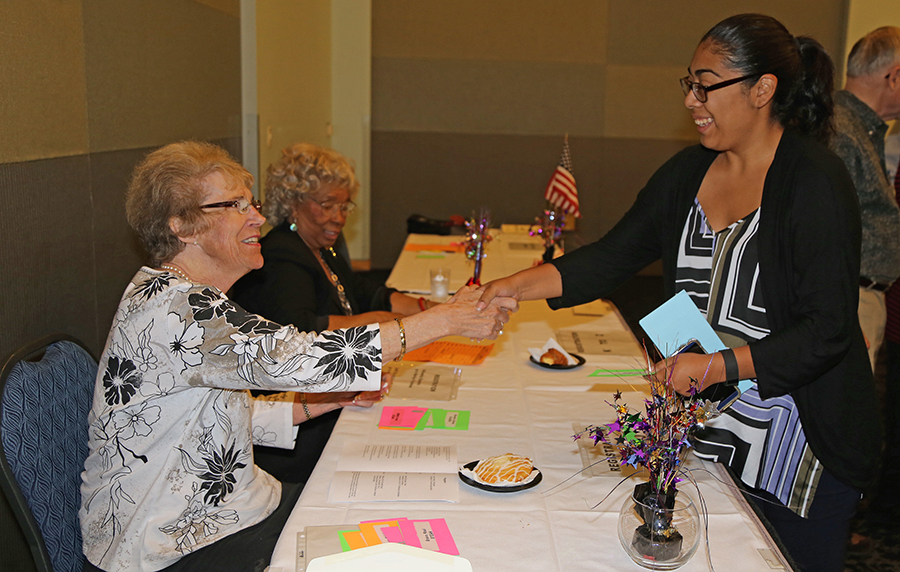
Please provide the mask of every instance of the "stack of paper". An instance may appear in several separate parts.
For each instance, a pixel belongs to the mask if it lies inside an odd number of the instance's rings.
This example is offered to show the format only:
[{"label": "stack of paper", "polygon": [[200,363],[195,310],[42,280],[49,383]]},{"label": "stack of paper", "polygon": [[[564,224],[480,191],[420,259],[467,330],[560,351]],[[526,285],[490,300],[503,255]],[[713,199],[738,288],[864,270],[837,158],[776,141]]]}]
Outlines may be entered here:
[{"label": "stack of paper", "polygon": [[442,446],[376,445],[348,443],[342,453],[328,493],[328,502],[333,503],[373,501],[436,501],[459,502],[458,473],[456,445]]}]

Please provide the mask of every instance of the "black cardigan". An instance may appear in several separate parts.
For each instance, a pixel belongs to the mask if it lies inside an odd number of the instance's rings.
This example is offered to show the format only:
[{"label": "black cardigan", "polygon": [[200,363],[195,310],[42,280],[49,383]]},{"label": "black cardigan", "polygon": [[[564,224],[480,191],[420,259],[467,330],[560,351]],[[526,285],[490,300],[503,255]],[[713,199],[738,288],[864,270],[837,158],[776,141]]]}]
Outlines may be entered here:
[{"label": "black cardigan", "polygon": [[[292,324],[301,331],[322,331],[327,329],[329,315],[344,315],[338,294],[313,253],[296,232],[291,231],[286,221],[261,239],[264,267],[247,274],[236,283],[229,296],[245,309],[281,324]],[[323,250],[323,256],[339,278],[354,314],[378,310],[390,311],[390,296],[395,290],[369,282],[353,272],[348,263],[339,253],[335,256]]]},{"label": "black cardigan", "polygon": [[[872,373],[857,316],[861,234],[857,194],[842,160],[815,141],[786,130],[765,180],[759,227],[760,282],[771,334],[750,344],[761,398],[790,394],[797,405],[804,432],[817,459],[842,482],[862,490],[872,481],[880,444]],[[662,258],[667,296],[674,295],[677,250],[685,220],[703,179],[717,153],[697,145],[678,153],[653,175],[629,211],[606,236],[553,262],[563,278],[563,296],[547,301],[552,308],[568,307],[602,297],[653,261]]]}]

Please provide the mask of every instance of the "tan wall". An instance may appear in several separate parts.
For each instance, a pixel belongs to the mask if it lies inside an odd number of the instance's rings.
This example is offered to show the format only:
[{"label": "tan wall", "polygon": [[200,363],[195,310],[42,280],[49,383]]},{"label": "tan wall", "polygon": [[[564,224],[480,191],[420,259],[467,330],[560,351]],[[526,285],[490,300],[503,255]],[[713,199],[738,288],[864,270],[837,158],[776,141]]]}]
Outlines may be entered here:
[{"label": "tan wall", "polygon": [[240,85],[240,42],[236,40],[238,20],[233,16],[195,1],[175,0],[145,0],[122,2],[107,0],[84,0],[84,20],[88,113],[91,152],[150,147],[188,138],[217,139],[240,136],[240,91],[232,88]]},{"label": "tan wall", "polygon": [[124,190],[133,167],[148,150],[173,141],[188,138],[217,141],[238,154],[240,147],[240,69],[239,0],[6,0],[0,4],[0,133],[0,201],[9,206],[1,214],[5,239],[0,248],[0,318],[7,326],[0,331],[0,356],[31,339],[57,330],[77,335],[99,354],[123,287],[143,260],[143,252],[124,220]]},{"label": "tan wall", "polygon": [[413,212],[436,218],[469,214],[483,205],[491,208],[496,222],[530,222],[543,206],[542,191],[558,160],[564,134],[568,132],[584,218],[578,223],[581,240],[596,240],[623,214],[648,176],[677,149],[696,141],[696,132],[685,109],[677,79],[684,76],[699,38],[716,22],[732,14],[753,11],[770,14],[780,19],[794,34],[812,35],[841,60],[843,54],[845,7],[844,0],[696,0],[573,0],[561,3],[541,0],[455,0],[378,0],[373,2],[372,157],[372,266],[391,267],[403,242],[406,217]]},{"label": "tan wall", "polygon": [[331,95],[331,11],[329,0],[265,0],[256,2],[257,36],[257,89],[260,138],[260,177],[264,178],[266,166],[281,157],[281,149],[298,142],[307,142],[330,147]]},{"label": "tan wall", "polygon": [[4,163],[87,153],[88,141],[84,42],[82,31],[82,2],[78,0],[20,0],[0,2],[0,83],[0,160]]},{"label": "tan wall", "polygon": [[371,75],[371,0],[331,0],[332,12],[332,120],[333,128],[332,147],[349,158],[353,162],[360,185],[355,201],[359,208],[347,221],[343,231],[352,259],[368,262],[370,258],[370,216],[371,212],[370,189]]}]

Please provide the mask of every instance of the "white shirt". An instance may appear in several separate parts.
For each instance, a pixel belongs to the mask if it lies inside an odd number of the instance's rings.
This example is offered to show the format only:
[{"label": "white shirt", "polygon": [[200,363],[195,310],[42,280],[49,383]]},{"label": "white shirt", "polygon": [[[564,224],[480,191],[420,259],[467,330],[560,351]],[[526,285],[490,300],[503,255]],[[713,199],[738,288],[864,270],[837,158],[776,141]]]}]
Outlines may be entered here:
[{"label": "white shirt", "polygon": [[248,389],[301,390],[305,392],[377,390],[380,386],[381,340],[377,324],[316,334],[299,332],[292,326],[283,327],[240,309],[214,287],[193,284],[168,273],[142,267],[124,292],[101,359],[89,421],[89,453],[82,476],[80,515],[85,554],[92,563],[105,570],[154,571],[169,566],[185,554],[262,521],[279,505],[281,483],[253,465],[252,445],[256,443],[293,448],[292,399],[277,396],[254,400]]}]

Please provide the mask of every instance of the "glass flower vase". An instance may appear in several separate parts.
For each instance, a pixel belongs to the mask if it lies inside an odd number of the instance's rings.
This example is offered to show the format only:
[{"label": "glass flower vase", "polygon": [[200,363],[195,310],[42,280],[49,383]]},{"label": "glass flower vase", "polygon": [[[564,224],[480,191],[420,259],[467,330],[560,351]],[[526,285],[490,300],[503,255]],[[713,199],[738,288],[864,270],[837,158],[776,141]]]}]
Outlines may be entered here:
[{"label": "glass flower vase", "polygon": [[675,570],[687,563],[697,550],[702,536],[699,513],[692,499],[685,492],[674,491],[670,494],[658,494],[651,491],[649,483],[642,483],[635,486],[634,492],[626,500],[621,509],[618,522],[618,533],[620,541],[627,554],[639,565],[649,570]]}]

